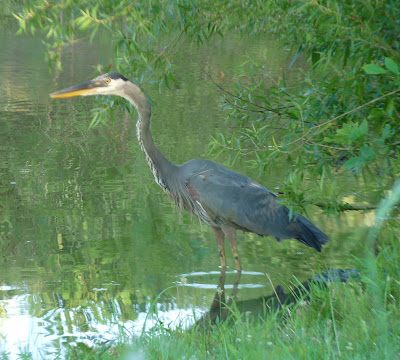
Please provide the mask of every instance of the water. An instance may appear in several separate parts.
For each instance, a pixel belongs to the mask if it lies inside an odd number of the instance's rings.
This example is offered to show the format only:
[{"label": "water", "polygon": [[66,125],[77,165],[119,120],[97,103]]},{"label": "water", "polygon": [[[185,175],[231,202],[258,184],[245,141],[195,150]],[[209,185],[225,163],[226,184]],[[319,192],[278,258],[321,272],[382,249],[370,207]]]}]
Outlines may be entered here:
[{"label": "water", "polygon": [[[183,322],[191,323],[194,313],[198,318],[209,308],[219,281],[219,256],[211,229],[175,209],[171,201],[156,185],[135,137],[134,121],[120,113],[115,123],[89,130],[90,109],[97,106],[96,98],[80,98],[55,102],[48,97],[49,92],[87,80],[96,74],[93,67],[102,59],[110,58],[111,53],[106,44],[82,44],[64,54],[64,73],[50,76],[43,55],[40,39],[17,37],[4,31],[0,38],[0,128],[0,351],[15,359],[20,352],[30,352],[34,358],[46,358],[51,355],[64,354],[67,347],[90,347],[124,336],[132,336],[156,324],[154,319],[145,319],[154,299],[167,288],[155,304],[164,323],[172,327]],[[146,83],[144,89],[154,103],[152,132],[159,147],[172,162],[181,163],[192,158],[204,157],[217,160],[206,152],[211,136],[221,132],[229,136],[230,131],[218,102],[218,91],[200,70],[206,70],[228,84],[240,73],[239,65],[246,60],[246,54],[265,60],[266,68],[277,73],[291,62],[288,53],[280,50],[272,40],[260,39],[241,41],[234,37],[230,39],[216,39],[201,50],[193,45],[181,49],[182,57],[176,71],[181,88],[160,94],[155,86]],[[361,246],[349,240],[353,229],[363,220],[362,215],[352,214],[345,217],[328,217],[316,211],[311,214],[312,220],[330,235],[331,242],[320,255],[292,240],[279,244],[270,238],[261,238],[253,234],[239,234],[237,240],[244,270],[237,295],[240,301],[252,300],[272,292],[271,284],[264,274],[268,273],[274,285],[290,283],[294,275],[302,281],[321,267],[351,267],[351,256]],[[233,169],[252,177],[272,189],[286,177],[286,168],[257,178],[258,174],[238,165]],[[228,270],[225,289],[231,289],[237,274]],[[232,257],[227,247],[229,269],[235,269]]]}]

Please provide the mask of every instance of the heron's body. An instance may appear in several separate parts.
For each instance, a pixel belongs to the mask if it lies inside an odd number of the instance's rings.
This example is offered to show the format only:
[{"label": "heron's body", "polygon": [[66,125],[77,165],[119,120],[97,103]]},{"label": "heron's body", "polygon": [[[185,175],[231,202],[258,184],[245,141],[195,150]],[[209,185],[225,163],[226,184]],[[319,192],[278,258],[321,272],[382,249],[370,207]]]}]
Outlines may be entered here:
[{"label": "heron's body", "polygon": [[[213,227],[230,226],[236,229],[254,233],[265,236],[272,235],[279,241],[286,238],[295,238],[303,241],[301,233],[303,229],[301,224],[309,222],[304,216],[296,214],[291,222],[289,218],[289,209],[279,204],[274,194],[266,188],[251,179],[211,161],[202,159],[196,159],[187,162],[178,167],[180,178],[184,179],[191,204],[184,209],[191,211],[204,222]],[[304,239],[305,244],[320,250],[321,246],[318,241],[313,242],[312,236],[310,239]],[[310,223],[313,227],[314,232],[318,229]]]},{"label": "heron's body", "polygon": [[328,237],[305,217],[296,213],[290,217],[288,208],[280,205],[275,195],[263,186],[248,178],[211,161],[203,159],[197,159],[191,160],[179,166],[173,164],[165,158],[155,145],[150,131],[151,113],[150,103],[139,87],[117,73],[103,75],[84,84],[76,86],[51,94],[54,98],[94,95],[115,95],[124,97],[134,105],[139,115],[137,123],[137,134],[140,145],[157,182],[166,193],[170,195],[177,205],[198,217],[201,221],[212,227],[219,248],[222,267],[226,266],[224,247],[224,237],[228,239],[234,255],[237,269],[241,269],[236,243],[236,230],[240,230],[266,236],[271,235],[279,241],[286,239],[293,238],[321,252],[321,246],[328,241]]}]

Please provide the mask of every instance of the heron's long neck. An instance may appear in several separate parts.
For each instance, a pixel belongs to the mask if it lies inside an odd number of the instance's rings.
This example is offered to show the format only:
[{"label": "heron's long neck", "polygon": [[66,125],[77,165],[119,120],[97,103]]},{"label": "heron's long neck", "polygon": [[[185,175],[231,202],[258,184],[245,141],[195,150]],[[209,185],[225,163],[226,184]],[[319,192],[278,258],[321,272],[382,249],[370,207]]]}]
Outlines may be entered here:
[{"label": "heron's long neck", "polygon": [[150,131],[151,117],[151,106],[148,99],[140,89],[134,84],[130,82],[130,86],[126,88],[123,96],[134,105],[138,113],[138,120],[136,125],[137,129],[137,137],[142,150],[144,153],[148,164],[153,173],[156,181],[164,191],[172,195],[171,192],[171,187],[169,183],[176,171],[177,167],[168,160],[158,149],[155,144]]}]

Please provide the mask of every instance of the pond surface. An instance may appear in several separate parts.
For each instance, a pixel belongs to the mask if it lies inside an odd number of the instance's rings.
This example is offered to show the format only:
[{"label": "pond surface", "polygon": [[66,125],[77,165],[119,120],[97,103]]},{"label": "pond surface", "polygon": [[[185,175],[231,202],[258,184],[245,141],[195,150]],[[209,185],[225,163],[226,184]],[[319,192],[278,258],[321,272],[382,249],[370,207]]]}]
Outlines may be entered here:
[{"label": "pond surface", "polygon": [[[199,317],[209,308],[219,281],[219,255],[211,229],[177,210],[155,182],[135,137],[135,121],[122,113],[113,123],[88,130],[91,119],[90,109],[99,106],[95,97],[53,101],[48,93],[98,76],[94,68],[100,60],[110,59],[112,47],[106,44],[81,44],[65,52],[63,60],[64,70],[61,74],[49,74],[40,39],[19,37],[4,31],[0,36],[0,217],[0,352],[17,359],[20,352],[30,352],[33,358],[50,358],[58,354],[63,357],[68,346],[90,347],[121,336],[141,333],[151,304],[162,291],[155,304],[165,327],[193,321],[193,314]],[[176,72],[181,88],[159,94],[157,85],[145,84],[143,89],[151,97],[154,108],[152,128],[155,140],[162,152],[173,162],[180,163],[193,158],[203,157],[220,162],[225,160],[206,153],[212,135],[222,132],[228,137],[231,131],[218,101],[219,91],[200,71],[205,70],[226,86],[233,82],[248,55],[265,61],[266,71],[279,72],[293,60],[271,40],[229,39],[216,39],[201,49],[189,44],[181,49],[181,63]],[[360,245],[349,239],[353,229],[364,220],[362,215],[326,216],[317,210],[309,214],[313,222],[329,234],[331,241],[320,254],[293,240],[277,243],[271,238],[262,238],[252,234],[238,234],[239,252],[244,270],[237,295],[242,302],[271,294],[272,288],[266,272],[274,285],[291,283],[294,276],[303,281],[322,268],[352,268],[352,255],[360,251]],[[273,189],[287,177],[285,166],[269,174],[259,174],[237,164],[234,169]],[[225,289],[231,289],[236,276],[233,258],[227,247],[228,270]],[[292,81],[300,80],[301,72],[291,71]],[[146,321],[146,329],[155,324],[156,320],[151,318]]]}]

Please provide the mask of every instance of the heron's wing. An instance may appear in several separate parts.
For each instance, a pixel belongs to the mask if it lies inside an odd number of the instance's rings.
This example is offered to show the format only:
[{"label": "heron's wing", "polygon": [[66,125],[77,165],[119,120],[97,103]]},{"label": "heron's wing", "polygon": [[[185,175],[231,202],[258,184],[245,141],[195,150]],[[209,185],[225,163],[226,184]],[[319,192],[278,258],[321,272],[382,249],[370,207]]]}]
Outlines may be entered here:
[{"label": "heron's wing", "polygon": [[294,238],[307,245],[321,252],[321,246],[329,240],[328,236],[319,229],[305,217],[299,214],[295,213],[290,216],[288,208],[281,205],[273,193],[253,180],[210,161],[204,160],[193,160],[181,166],[182,175],[185,180],[187,190],[191,197],[193,202],[200,205],[199,216],[203,221],[215,226],[226,224],[242,230],[253,232],[260,235],[272,235],[279,241],[283,239]]},{"label": "heron's wing", "polygon": [[188,179],[187,186],[195,201],[198,201],[213,221],[217,224],[226,224],[262,235],[272,235],[279,239],[284,238],[292,237],[292,234],[282,233],[281,229],[286,229],[290,223],[289,218],[289,210],[285,207],[279,205],[274,194],[264,187],[252,180],[246,177],[217,164],[209,162],[212,164],[207,164],[192,172],[190,178]]}]

